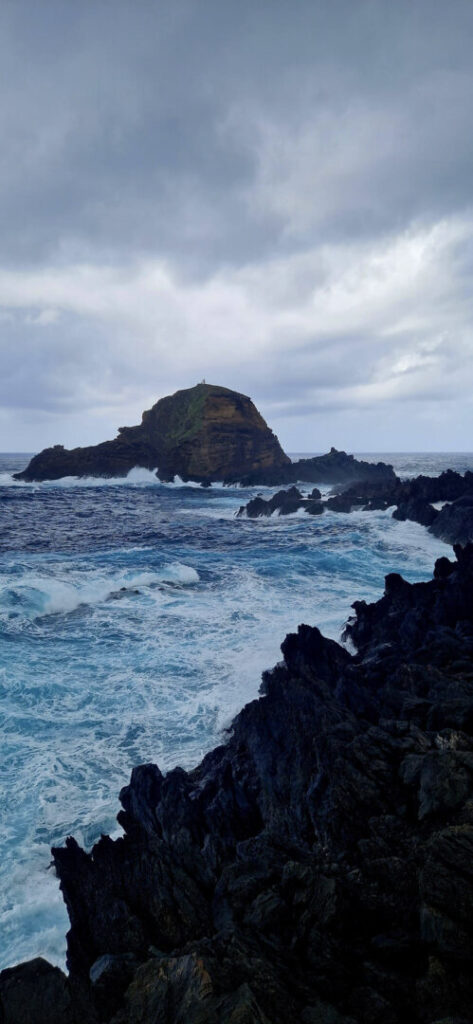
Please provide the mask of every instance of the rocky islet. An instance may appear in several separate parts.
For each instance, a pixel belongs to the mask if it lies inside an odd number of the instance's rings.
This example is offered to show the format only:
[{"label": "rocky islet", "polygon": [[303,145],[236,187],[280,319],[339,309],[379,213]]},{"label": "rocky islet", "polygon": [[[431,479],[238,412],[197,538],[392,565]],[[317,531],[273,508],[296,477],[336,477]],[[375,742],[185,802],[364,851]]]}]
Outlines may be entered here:
[{"label": "rocky islet", "polygon": [[117,438],[97,445],[69,450],[59,444],[44,450],[32,458],[26,469],[16,475],[16,479],[27,482],[59,479],[66,476],[89,477],[122,477],[137,466],[157,471],[160,479],[167,482],[178,476],[184,481],[192,480],[206,485],[212,482],[277,485],[297,482],[302,471],[304,479],[310,482],[351,482],[359,479],[394,480],[395,476],[391,466],[356,461],[353,456],[333,449],[326,455],[292,463],[250,398],[232,390],[203,382],[192,388],[181,390],[160,400],[142,415],[142,423],[137,426],[120,428]]},{"label": "rocky islet", "polygon": [[269,469],[283,467],[290,462],[273,434],[249,398],[232,390],[203,383],[192,388],[179,391],[160,400],[143,414],[141,424],[133,427],[121,427],[115,440],[69,451],[59,445],[46,449],[33,458],[25,470],[16,477],[24,481],[58,479],[65,476],[95,476],[114,477],[125,476],[136,466],[159,471],[160,478],[166,482],[178,475],[184,480],[192,479],[202,483],[218,480],[226,482],[237,480],[243,472],[263,473]]}]

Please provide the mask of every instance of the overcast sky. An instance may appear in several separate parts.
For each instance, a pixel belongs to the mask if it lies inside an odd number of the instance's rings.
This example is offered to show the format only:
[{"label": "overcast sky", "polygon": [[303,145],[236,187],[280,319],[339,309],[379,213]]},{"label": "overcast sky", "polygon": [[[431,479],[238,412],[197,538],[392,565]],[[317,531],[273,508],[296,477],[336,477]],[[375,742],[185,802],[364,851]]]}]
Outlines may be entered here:
[{"label": "overcast sky", "polygon": [[323,451],[333,444],[351,451],[472,450],[473,409],[473,0],[83,0],[4,0],[0,7],[0,339],[0,450],[34,451],[50,443],[87,444],[114,436],[119,425],[135,423],[159,397],[204,379],[250,394],[288,451]]}]

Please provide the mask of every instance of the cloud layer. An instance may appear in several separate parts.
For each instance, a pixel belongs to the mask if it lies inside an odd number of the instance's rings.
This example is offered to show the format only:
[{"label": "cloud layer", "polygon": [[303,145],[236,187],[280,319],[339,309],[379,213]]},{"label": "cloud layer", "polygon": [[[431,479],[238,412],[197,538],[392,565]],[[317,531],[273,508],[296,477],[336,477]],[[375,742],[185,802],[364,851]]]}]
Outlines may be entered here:
[{"label": "cloud layer", "polygon": [[250,393],[288,450],[322,450],[332,443],[354,450],[468,449],[472,418],[472,314],[473,202],[471,182],[473,127],[472,4],[467,0],[450,4],[337,0],[227,5],[207,0],[169,3],[100,2],[73,6],[47,1],[43,4],[4,5],[0,13],[0,128],[4,143],[0,171],[2,230],[0,238],[0,449],[33,450],[48,443],[81,444],[113,436],[119,424],[137,421],[142,410],[162,395],[203,378]]}]

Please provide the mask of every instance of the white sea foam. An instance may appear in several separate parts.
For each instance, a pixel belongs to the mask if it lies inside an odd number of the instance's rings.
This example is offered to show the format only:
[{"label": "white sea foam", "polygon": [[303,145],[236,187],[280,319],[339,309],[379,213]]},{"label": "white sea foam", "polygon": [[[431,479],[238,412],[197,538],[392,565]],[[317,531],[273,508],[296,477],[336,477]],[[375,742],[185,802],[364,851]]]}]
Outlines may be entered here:
[{"label": "white sea foam", "polygon": [[4,472],[0,474],[0,487],[19,487],[23,486],[21,481],[16,481],[11,473]]},{"label": "white sea foam", "polygon": [[[177,473],[172,481],[166,481],[160,480],[161,485],[168,488],[195,488],[201,490],[207,489],[222,490],[226,485],[221,481],[213,481],[207,486],[203,487],[201,482],[193,480],[184,481]],[[157,472],[159,480],[159,469]]]},{"label": "white sea foam", "polygon": [[[53,873],[47,870],[50,845],[61,845],[66,835],[74,834],[88,849],[102,832],[115,832],[119,791],[136,763],[154,761],[165,770],[177,764],[190,768],[223,737],[221,732],[245,703],[257,696],[262,671],[280,660],[279,643],[302,621],[317,624],[326,635],[337,638],[354,599],[376,600],[382,594],[384,573],[398,570],[411,579],[427,578],[437,556],[449,549],[418,524],[395,522],[387,512],[265,518],[252,523],[232,519],[239,497],[228,492],[196,500],[196,494],[163,495],[133,499],[121,489],[109,498],[102,493],[46,494],[42,521],[31,515],[29,495],[21,507],[29,537],[48,539],[50,522],[61,513],[70,521],[67,509],[86,511],[91,517],[76,522],[100,526],[100,541],[110,518],[109,546],[75,547],[15,550],[0,560],[4,588],[0,595],[0,612],[5,635],[0,678],[5,769],[0,840],[0,967],[40,954],[63,963],[67,921]],[[150,542],[148,538],[164,505],[169,524]],[[121,522],[128,516],[130,529],[121,546],[114,530]],[[11,507],[11,522],[17,523],[17,495]],[[42,489],[34,509],[41,510]]]},{"label": "white sea foam", "polygon": [[120,477],[72,476],[66,476],[56,480],[30,481],[15,480],[12,473],[0,473],[0,487],[7,487],[36,488],[40,487],[67,488],[83,487],[90,488],[125,486],[160,486],[156,470],[149,470],[143,467],[135,467],[125,476]]},{"label": "white sea foam", "polygon": [[56,480],[48,481],[44,481],[43,486],[68,488],[75,487],[84,487],[91,488],[98,487],[135,486],[158,486],[160,482],[157,476],[157,470],[149,470],[143,467],[135,467],[130,470],[126,476],[120,477],[97,477],[93,476],[89,477],[66,476]]},{"label": "white sea foam", "polygon": [[69,925],[66,911],[54,871],[48,867],[51,858],[49,848],[45,845],[35,847],[33,856],[12,864],[9,877],[10,889],[15,895],[14,903],[0,907],[2,931],[6,940],[6,947],[1,954],[2,968],[13,966],[19,962],[29,958],[31,949],[31,931],[36,935],[36,947],[39,954],[55,965],[64,966],[64,935]]},{"label": "white sea foam", "polygon": [[[199,481],[192,480],[184,481],[179,475],[175,475],[173,481],[161,480],[158,468],[151,470],[136,465],[125,476],[78,476],[68,475],[55,480],[33,481],[19,481],[14,479],[12,473],[0,473],[0,486],[36,487],[73,488],[90,488],[132,486],[140,487],[147,486],[159,486],[172,489],[190,488],[203,489]],[[207,489],[221,490],[227,487],[223,481],[212,481]],[[240,484],[236,484],[231,487],[239,488]]]},{"label": "white sea foam", "polygon": [[[44,616],[59,614],[68,615],[82,606],[96,606],[113,597],[128,596],[139,588],[161,587],[167,584],[183,586],[198,583],[199,573],[192,567],[175,561],[165,566],[158,572],[145,571],[131,574],[126,572],[113,576],[103,574],[85,583],[58,578],[54,576],[26,575],[21,582],[14,587],[4,588],[0,593],[0,608],[11,608],[13,602],[19,600],[24,616],[34,619]],[[17,605],[13,604],[16,613]]]}]

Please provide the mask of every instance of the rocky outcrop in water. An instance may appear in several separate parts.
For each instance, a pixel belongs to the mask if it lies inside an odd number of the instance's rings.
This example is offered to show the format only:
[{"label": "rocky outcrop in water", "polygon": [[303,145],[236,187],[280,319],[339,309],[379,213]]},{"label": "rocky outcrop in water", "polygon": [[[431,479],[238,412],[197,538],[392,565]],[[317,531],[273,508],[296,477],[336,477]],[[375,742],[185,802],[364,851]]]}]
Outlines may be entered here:
[{"label": "rocky outcrop in water", "polygon": [[[397,477],[393,480],[360,480],[321,502],[318,490],[307,500],[294,486],[286,491],[281,491],[269,499],[256,496],[238,510],[237,517],[257,518],[270,515],[277,511],[279,515],[286,515],[301,509],[312,515],[319,515],[326,510],[348,514],[355,510],[370,512],[384,510],[394,506],[393,518],[402,521],[410,520],[426,527],[438,538],[450,544],[473,542],[473,473],[467,471],[464,476],[449,470],[437,477],[418,477],[412,480],[402,481]],[[435,508],[432,502],[442,504],[441,508]]]},{"label": "rocky outcrop in water", "polygon": [[[463,475],[449,469],[438,477],[419,476],[411,480],[402,481],[396,477],[394,481],[360,481],[328,499],[325,506],[333,511],[348,513],[354,510],[372,511],[385,510],[395,505],[393,517],[400,520],[411,520],[427,527],[438,538],[450,544],[473,542],[473,473],[468,471]],[[435,508],[433,503],[443,503],[443,508]]]},{"label": "rocky outcrop in water", "polygon": [[456,549],[456,560],[438,559],[433,581],[411,585],[394,573],[386,578],[385,595],[375,604],[357,602],[346,632],[355,654],[305,624],[282,643],[283,661],[263,676],[262,697],[247,705],[234,721],[227,740],[190,773],[177,768],[164,776],[154,764],[138,766],[121,794],[123,839],[102,838],[88,855],[71,839],[53,856],[71,921],[68,943],[69,979],[39,960],[0,975],[0,1020],[5,1024],[73,1024],[111,1021],[115,1024],[339,1024],[463,1024],[473,1017],[473,545]]},{"label": "rocky outcrop in water", "polygon": [[257,496],[241,507],[237,513],[238,518],[245,515],[249,518],[269,517],[276,513],[283,516],[292,514],[302,509],[311,515],[319,515],[325,510],[320,500],[322,494],[315,487],[308,498],[303,496],[296,486],[280,491],[265,501],[261,496]]},{"label": "rocky outcrop in water", "polygon": [[16,474],[16,478],[25,481],[58,479],[65,476],[124,476],[136,466],[158,470],[161,480],[171,480],[178,474],[183,480],[236,482],[246,474],[263,475],[268,471],[274,472],[292,464],[250,398],[226,388],[201,383],[193,388],[182,390],[157,402],[150,410],[144,412],[140,426],[120,428],[117,439],[97,445],[69,451],[59,445],[46,449],[34,457],[22,473]]},{"label": "rocky outcrop in water", "polygon": [[393,468],[382,463],[372,464],[355,460],[353,456],[334,449],[327,455],[292,463],[250,399],[233,390],[204,383],[159,400],[150,410],[144,412],[139,426],[119,428],[118,438],[97,445],[69,450],[59,444],[44,450],[32,458],[26,469],[14,475],[16,479],[26,481],[53,480],[68,476],[87,477],[125,477],[135,466],[157,471],[161,481],[172,481],[177,474],[184,481],[192,480],[207,485],[213,482],[279,485],[298,481],[347,483],[356,480],[395,480]]},{"label": "rocky outcrop in water", "polygon": [[412,499],[405,502],[401,501],[397,508],[393,511],[393,518],[401,521],[412,520],[424,526],[431,527],[439,512],[430,504],[420,499]]},{"label": "rocky outcrop in water", "polygon": [[371,463],[357,459],[352,455],[332,447],[328,454],[299,459],[293,463],[257,474],[249,473],[241,478],[241,483],[247,486],[255,484],[263,484],[271,486],[301,482],[309,483],[340,484],[348,485],[356,481],[363,481],[374,484],[383,482],[392,486],[397,479],[392,466],[383,462]]}]

